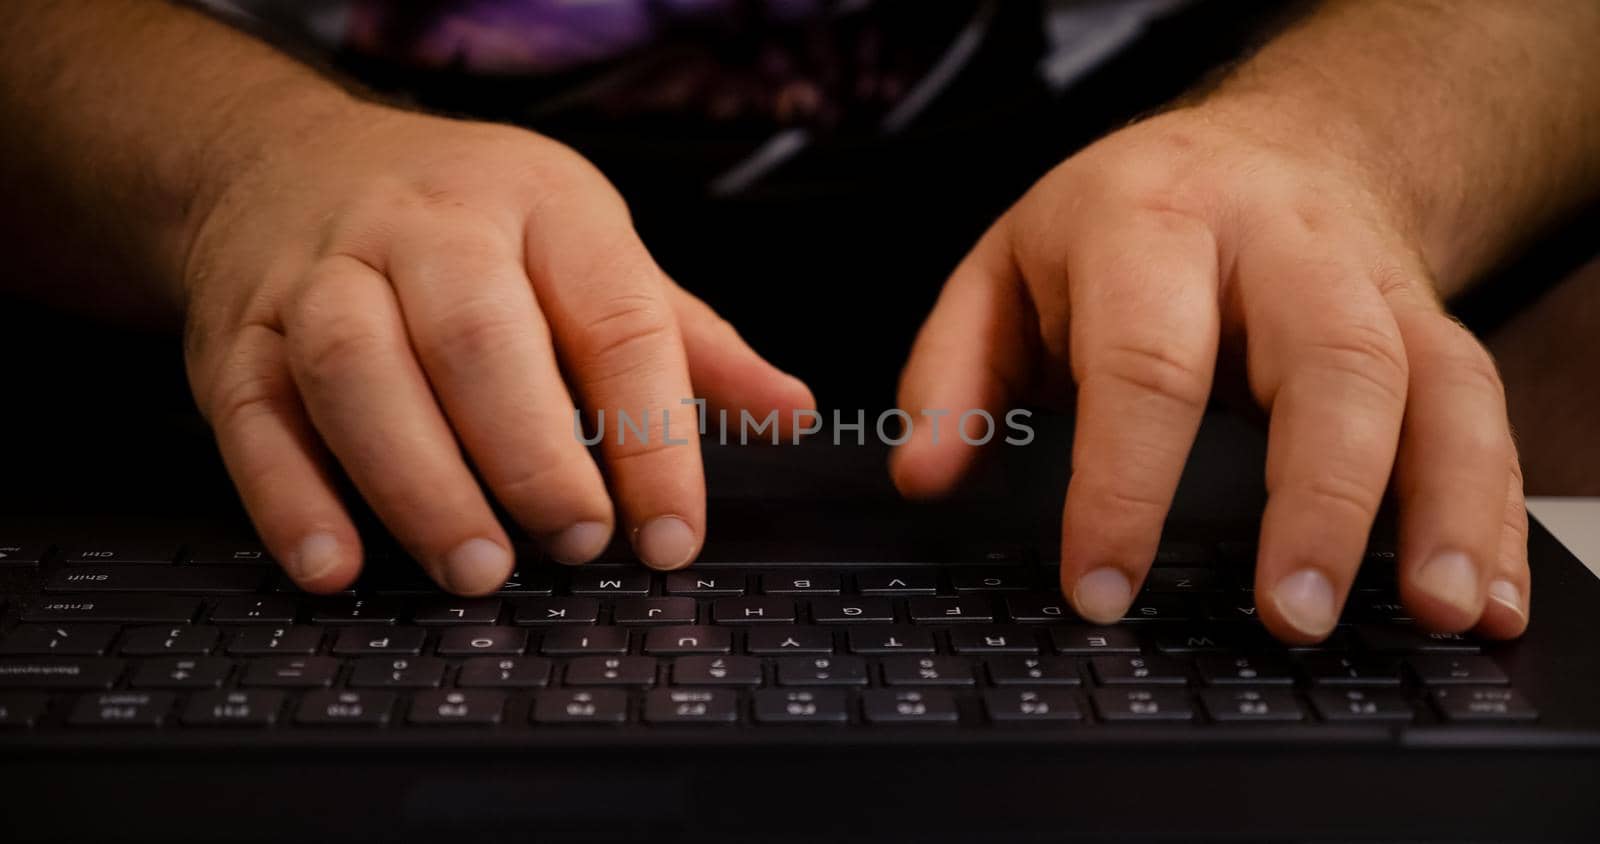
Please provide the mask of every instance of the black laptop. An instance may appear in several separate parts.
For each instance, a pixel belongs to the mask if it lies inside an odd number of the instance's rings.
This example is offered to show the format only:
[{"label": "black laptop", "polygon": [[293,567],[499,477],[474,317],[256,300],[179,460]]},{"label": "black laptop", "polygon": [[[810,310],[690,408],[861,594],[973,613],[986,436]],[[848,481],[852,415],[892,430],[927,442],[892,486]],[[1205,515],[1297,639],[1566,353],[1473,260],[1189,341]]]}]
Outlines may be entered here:
[{"label": "black laptop", "polygon": [[551,565],[529,549],[499,595],[467,601],[440,593],[375,529],[366,571],[351,593],[317,598],[296,592],[252,538],[201,432],[143,430],[119,441],[77,437],[70,448],[13,449],[0,532],[0,841],[874,840],[1595,840],[1600,830],[1600,583],[1537,524],[1532,534],[1534,621],[1521,641],[1496,645],[1415,628],[1394,593],[1392,551],[1380,527],[1340,627],[1325,644],[1291,649],[1269,639],[1256,620],[1249,579],[1263,443],[1251,425],[1220,416],[1207,422],[1150,580],[1121,625],[1094,628],[1075,618],[1057,590],[1055,541],[1070,431],[1047,425],[1033,448],[1005,450],[957,500],[912,506],[895,500],[876,447],[708,447],[712,539],[699,563],[679,573],[651,573],[619,553],[581,569]]}]

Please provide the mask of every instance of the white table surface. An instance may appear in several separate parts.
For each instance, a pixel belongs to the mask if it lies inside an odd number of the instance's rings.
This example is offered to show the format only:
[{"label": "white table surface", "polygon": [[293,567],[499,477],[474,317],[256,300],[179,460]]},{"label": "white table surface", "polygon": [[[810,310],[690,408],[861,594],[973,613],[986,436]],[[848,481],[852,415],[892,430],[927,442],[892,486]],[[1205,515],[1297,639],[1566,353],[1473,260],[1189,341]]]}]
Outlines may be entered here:
[{"label": "white table surface", "polygon": [[1558,539],[1593,571],[1600,577],[1600,497],[1530,497],[1527,502],[1529,510]]}]

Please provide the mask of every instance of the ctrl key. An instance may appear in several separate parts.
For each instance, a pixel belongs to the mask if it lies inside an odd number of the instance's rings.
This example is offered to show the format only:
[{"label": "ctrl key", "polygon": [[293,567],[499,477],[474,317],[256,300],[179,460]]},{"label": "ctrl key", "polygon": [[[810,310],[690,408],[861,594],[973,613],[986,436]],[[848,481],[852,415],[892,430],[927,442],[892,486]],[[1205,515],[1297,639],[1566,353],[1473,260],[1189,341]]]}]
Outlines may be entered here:
[{"label": "ctrl key", "polygon": [[35,724],[44,714],[48,706],[48,697],[42,694],[0,693],[0,731],[9,728],[26,728]]},{"label": "ctrl key", "polygon": [[172,693],[124,691],[84,695],[79,698],[68,719],[69,725],[84,727],[129,726],[153,727],[161,724],[172,707],[175,697]]},{"label": "ctrl key", "polygon": [[1538,712],[1519,691],[1502,687],[1455,687],[1435,690],[1432,696],[1434,704],[1445,719],[1452,722],[1505,721],[1529,721],[1538,719]]}]

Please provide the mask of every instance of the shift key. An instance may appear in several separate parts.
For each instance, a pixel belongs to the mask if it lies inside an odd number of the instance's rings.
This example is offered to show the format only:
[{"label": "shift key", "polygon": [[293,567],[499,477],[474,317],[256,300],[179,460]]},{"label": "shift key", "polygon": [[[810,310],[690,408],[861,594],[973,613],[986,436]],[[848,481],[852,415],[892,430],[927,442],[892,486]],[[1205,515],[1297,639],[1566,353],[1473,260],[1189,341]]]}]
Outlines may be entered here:
[{"label": "shift key", "polygon": [[251,593],[261,589],[270,571],[269,567],[214,566],[119,565],[115,566],[76,566],[59,569],[50,576],[44,587],[46,592],[152,592],[202,594]]}]

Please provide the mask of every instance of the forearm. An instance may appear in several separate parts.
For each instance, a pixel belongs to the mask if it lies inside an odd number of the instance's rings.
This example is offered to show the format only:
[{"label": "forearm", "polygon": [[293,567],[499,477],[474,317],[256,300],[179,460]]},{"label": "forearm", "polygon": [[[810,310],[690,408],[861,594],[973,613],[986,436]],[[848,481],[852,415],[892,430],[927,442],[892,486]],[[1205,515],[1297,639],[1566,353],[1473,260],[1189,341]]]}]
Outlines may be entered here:
[{"label": "forearm", "polygon": [[0,124],[12,128],[0,135],[0,241],[32,272],[7,273],[5,282],[33,286],[37,295],[56,300],[79,298],[87,292],[119,302],[152,304],[151,310],[175,311],[183,299],[181,279],[186,252],[199,217],[227,179],[275,143],[318,124],[318,115],[341,110],[349,100],[342,91],[315,71],[260,42],[200,14],[160,0],[6,0],[0,10]]},{"label": "forearm", "polygon": [[1600,192],[1600,31],[1600,5],[1591,0],[1331,0],[1267,46],[1211,92],[1207,101],[1269,123],[1269,128],[1312,133],[1322,147],[1359,163],[1419,242],[1442,295],[1449,297],[1503,258],[1530,233]]}]

